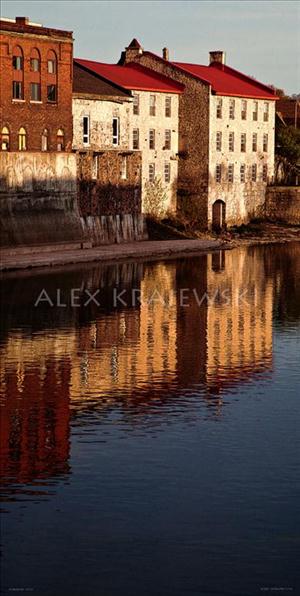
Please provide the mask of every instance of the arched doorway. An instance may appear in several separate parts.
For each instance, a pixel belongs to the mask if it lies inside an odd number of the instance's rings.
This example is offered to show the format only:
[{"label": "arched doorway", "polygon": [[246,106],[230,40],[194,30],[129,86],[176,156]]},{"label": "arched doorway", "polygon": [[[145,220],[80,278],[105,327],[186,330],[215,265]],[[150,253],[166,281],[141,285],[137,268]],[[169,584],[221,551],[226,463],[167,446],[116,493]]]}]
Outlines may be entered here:
[{"label": "arched doorway", "polygon": [[223,230],[226,226],[226,206],[225,202],[219,199],[213,203],[212,208],[212,226],[213,230],[218,231]]}]

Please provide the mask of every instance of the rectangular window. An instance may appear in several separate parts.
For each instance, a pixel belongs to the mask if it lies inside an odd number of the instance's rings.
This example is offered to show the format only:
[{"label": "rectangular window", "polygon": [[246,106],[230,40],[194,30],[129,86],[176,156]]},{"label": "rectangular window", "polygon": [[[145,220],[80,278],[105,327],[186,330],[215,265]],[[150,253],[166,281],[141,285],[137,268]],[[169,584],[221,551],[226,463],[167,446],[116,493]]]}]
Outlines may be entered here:
[{"label": "rectangular window", "polygon": [[133,149],[138,150],[139,148],[139,130],[140,129],[136,128],[134,129],[133,130]]},{"label": "rectangular window", "polygon": [[240,167],[240,182],[244,183],[245,181],[245,175],[246,169],[245,164],[241,164]]},{"label": "rectangular window", "polygon": [[119,119],[120,118],[114,117],[112,123],[112,141],[113,145],[119,145],[120,130]]},{"label": "rectangular window", "polygon": [[164,168],[164,179],[166,183],[169,183],[171,178],[171,164],[169,163],[165,163]]},{"label": "rectangular window", "polygon": [[221,164],[217,164],[216,167],[216,182],[220,183],[221,181],[222,173],[221,168]]},{"label": "rectangular window", "polygon": [[220,119],[221,117],[222,119],[222,100],[220,97],[217,101],[216,113],[216,117]]},{"label": "rectangular window", "polygon": [[229,117],[230,119],[234,119],[235,117],[235,100],[233,99],[231,99],[229,105]]},{"label": "rectangular window", "polygon": [[155,165],[154,163],[150,163],[149,166],[149,180],[150,182],[154,182],[155,178]]},{"label": "rectangular window", "polygon": [[270,103],[266,102],[264,104],[264,110],[263,119],[266,123],[269,119],[269,104]]},{"label": "rectangular window", "polygon": [[165,130],[165,141],[164,148],[167,150],[171,150],[171,130]]},{"label": "rectangular window", "polygon": [[255,152],[257,151],[257,133],[253,133],[252,138],[252,151]]},{"label": "rectangular window", "polygon": [[54,60],[49,59],[47,62],[47,69],[49,74],[56,74],[56,61]]},{"label": "rectangular window", "polygon": [[13,99],[23,99],[23,87],[22,82],[14,81],[13,82]]},{"label": "rectangular window", "polygon": [[242,120],[246,120],[247,116],[247,102],[246,100],[242,100],[241,105],[241,118]]},{"label": "rectangular window", "polygon": [[256,182],[257,178],[257,164],[253,164],[251,168],[251,176],[252,182]]},{"label": "rectangular window", "polygon": [[268,174],[268,168],[267,164],[265,164],[263,165],[262,176],[263,182],[267,182]]},{"label": "rectangular window", "polygon": [[85,145],[89,145],[90,143],[90,121],[89,116],[84,116],[83,119],[83,144]]},{"label": "rectangular window", "polygon": [[16,70],[23,70],[23,58],[20,56],[13,56],[13,69]]},{"label": "rectangular window", "polygon": [[268,151],[268,135],[266,132],[263,136],[263,151],[266,152]]},{"label": "rectangular window", "polygon": [[216,151],[221,151],[222,149],[222,132],[218,131],[216,134]]},{"label": "rectangular window", "polygon": [[122,156],[121,171],[121,179],[123,179],[123,180],[127,179],[127,158],[126,156]]},{"label": "rectangular window", "polygon": [[51,103],[55,103],[57,100],[57,89],[56,85],[48,85],[47,88],[47,102]]},{"label": "rectangular window", "polygon": [[155,148],[155,131],[154,129],[150,129],[149,132],[149,149],[154,150]]},{"label": "rectangular window", "polygon": [[228,182],[232,183],[234,180],[234,164],[229,164],[228,167]]},{"label": "rectangular window", "polygon": [[233,152],[234,150],[234,132],[230,132],[229,135],[229,151]]},{"label": "rectangular window", "polygon": [[254,101],[253,106],[253,121],[257,121],[258,119],[258,102],[256,101]]},{"label": "rectangular window", "polygon": [[156,114],[156,96],[154,95],[150,95],[150,103],[149,110],[150,116],[155,116]]},{"label": "rectangular window", "polygon": [[94,155],[93,157],[92,168],[92,178],[93,180],[97,180],[98,179],[99,171],[99,157],[98,155]]},{"label": "rectangular window", "polygon": [[30,70],[33,72],[39,72],[40,68],[40,63],[38,59],[36,58],[31,58],[30,61]]},{"label": "rectangular window", "polygon": [[242,133],[241,136],[241,152],[246,152],[246,133]]},{"label": "rectangular window", "polygon": [[171,117],[171,97],[169,96],[168,95],[165,99],[165,116],[167,117]]},{"label": "rectangular window", "polygon": [[30,100],[33,101],[41,101],[41,85],[38,83],[31,83],[30,86]]},{"label": "rectangular window", "polygon": [[139,95],[135,94],[134,93],[133,100],[133,114],[135,115],[139,115]]}]

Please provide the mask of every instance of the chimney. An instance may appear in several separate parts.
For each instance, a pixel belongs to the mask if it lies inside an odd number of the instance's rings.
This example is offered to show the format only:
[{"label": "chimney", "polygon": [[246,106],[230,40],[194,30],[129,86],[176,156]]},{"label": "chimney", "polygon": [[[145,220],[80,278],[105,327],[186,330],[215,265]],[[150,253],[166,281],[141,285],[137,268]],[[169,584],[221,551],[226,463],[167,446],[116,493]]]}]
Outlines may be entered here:
[{"label": "chimney", "polygon": [[224,51],[210,51],[209,54],[209,63],[211,64],[215,62],[225,65],[226,61],[226,55]]},{"label": "chimney", "polygon": [[169,49],[165,47],[164,47],[162,51],[162,56],[164,60],[169,61]]},{"label": "chimney", "polygon": [[28,25],[29,23],[29,17],[16,17],[15,22],[17,23],[15,24],[22,25]]}]

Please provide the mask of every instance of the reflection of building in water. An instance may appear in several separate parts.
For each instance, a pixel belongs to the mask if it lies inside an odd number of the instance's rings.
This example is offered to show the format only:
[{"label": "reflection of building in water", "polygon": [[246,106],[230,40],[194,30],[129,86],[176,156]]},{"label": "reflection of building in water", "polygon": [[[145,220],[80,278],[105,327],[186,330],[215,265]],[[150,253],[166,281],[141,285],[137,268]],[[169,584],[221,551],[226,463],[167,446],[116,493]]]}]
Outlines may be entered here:
[{"label": "reflection of building in water", "polygon": [[69,389],[71,362],[68,353],[68,345],[62,338],[42,338],[36,342],[13,333],[7,341],[1,373],[1,412],[0,429],[1,473],[6,484],[12,478],[14,482],[25,483],[38,479],[44,479],[68,472],[69,444]]},{"label": "reflection of building in water", "polygon": [[274,281],[265,277],[264,262],[255,251],[242,249],[212,254],[208,258],[207,281],[208,305],[207,310],[207,384],[210,389],[218,391],[229,384],[247,379],[255,372],[259,372],[270,368],[272,361],[272,335],[273,291]]}]

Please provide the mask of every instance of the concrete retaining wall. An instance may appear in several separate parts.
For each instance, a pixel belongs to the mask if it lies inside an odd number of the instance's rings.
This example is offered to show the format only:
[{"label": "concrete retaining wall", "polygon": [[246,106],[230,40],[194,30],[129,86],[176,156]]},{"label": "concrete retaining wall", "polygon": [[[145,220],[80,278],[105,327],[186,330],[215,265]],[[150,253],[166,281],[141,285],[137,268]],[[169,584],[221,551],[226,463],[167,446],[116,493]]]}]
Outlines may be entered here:
[{"label": "concrete retaining wall", "polygon": [[266,193],[265,216],[268,219],[272,221],[278,221],[289,224],[300,225],[300,186],[294,187],[275,186],[273,187],[268,187]]}]

